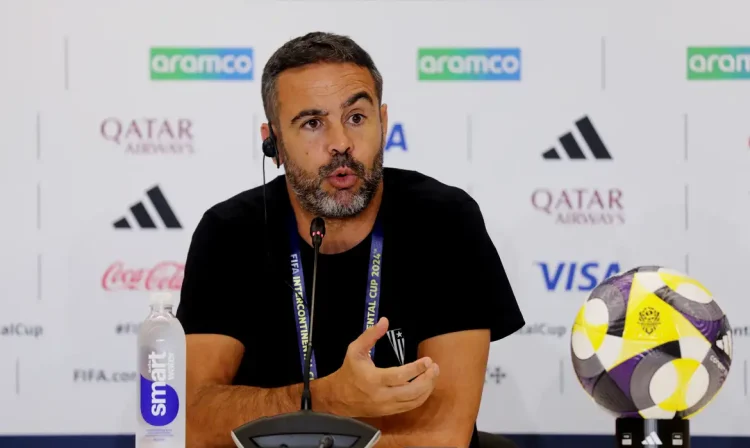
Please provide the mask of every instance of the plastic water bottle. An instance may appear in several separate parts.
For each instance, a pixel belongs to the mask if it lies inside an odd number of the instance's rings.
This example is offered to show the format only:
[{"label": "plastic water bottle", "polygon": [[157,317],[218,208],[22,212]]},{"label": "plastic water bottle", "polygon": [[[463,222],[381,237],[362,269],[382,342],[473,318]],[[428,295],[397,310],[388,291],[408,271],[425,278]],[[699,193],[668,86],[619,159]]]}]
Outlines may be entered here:
[{"label": "plastic water bottle", "polygon": [[174,305],[173,296],[168,293],[157,293],[150,296],[150,313],[141,326],[138,335],[138,369],[140,378],[138,382],[138,400],[136,440],[136,448],[185,448],[186,438],[185,420],[186,354],[184,329],[174,315],[173,309]]}]

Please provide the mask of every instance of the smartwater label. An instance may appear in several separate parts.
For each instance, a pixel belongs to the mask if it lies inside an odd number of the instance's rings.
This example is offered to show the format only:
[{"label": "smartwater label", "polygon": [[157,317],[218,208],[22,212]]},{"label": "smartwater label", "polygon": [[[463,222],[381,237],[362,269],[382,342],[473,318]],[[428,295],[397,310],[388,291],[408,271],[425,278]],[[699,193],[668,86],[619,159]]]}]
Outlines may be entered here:
[{"label": "smartwater label", "polygon": [[140,409],[142,417],[147,424],[157,427],[163,427],[173,422],[178,415],[180,404],[178,394],[170,384],[175,378],[175,354],[169,351],[158,351],[150,350],[147,355],[147,365],[146,374],[141,373],[140,384]]}]

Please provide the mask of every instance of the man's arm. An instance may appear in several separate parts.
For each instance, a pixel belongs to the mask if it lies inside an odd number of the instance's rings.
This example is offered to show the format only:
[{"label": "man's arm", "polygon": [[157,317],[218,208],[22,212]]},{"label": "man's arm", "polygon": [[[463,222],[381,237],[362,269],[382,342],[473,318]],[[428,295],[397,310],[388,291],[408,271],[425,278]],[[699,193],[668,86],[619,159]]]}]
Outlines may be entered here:
[{"label": "man's arm", "polygon": [[469,447],[481,400],[489,351],[490,337],[490,330],[471,330],[444,334],[427,339],[418,346],[418,357],[428,356],[439,366],[440,370],[433,392],[422,406],[407,412],[377,419],[363,420],[380,428],[383,434],[377,448],[399,448],[414,446]]},{"label": "man's arm", "polygon": [[[246,286],[237,279],[247,280],[247,272],[260,272],[256,265],[246,261],[255,259],[245,255],[252,246],[245,236],[256,233],[243,222],[239,223],[222,217],[214,210],[206,212],[195,230],[187,258],[181,298],[176,314],[186,331],[187,367],[186,401],[187,421],[187,446],[204,448],[232,447],[231,430],[260,417],[295,411],[300,407],[302,384],[297,384],[282,388],[268,389],[231,385],[244,356],[252,356],[250,347],[246,347],[240,342],[246,330],[244,321],[236,316],[253,315],[250,301],[239,303],[228,302],[233,297],[239,297]],[[321,389],[328,380],[321,379],[311,382],[315,410],[328,411],[326,399],[330,394]],[[225,313],[228,308],[239,309],[238,313]],[[245,229],[241,232],[234,227],[240,225]],[[217,304],[217,298],[223,299],[222,305]]]},{"label": "man's arm", "polygon": [[[232,337],[215,334],[196,334],[187,336],[187,438],[189,447],[216,448],[233,446],[229,431],[247,422],[258,418],[296,411],[300,408],[302,384],[276,388],[263,388],[231,385],[244,353],[244,346]],[[368,355],[369,350],[387,331],[388,320],[384,318],[350,344],[343,366],[331,375],[312,381],[310,385],[314,410],[347,417],[365,415],[392,415],[408,411],[423,404],[433,390],[437,372],[431,367],[432,361],[425,358],[396,368],[377,369]]]},{"label": "man's arm", "polygon": [[[213,448],[234,447],[230,434],[233,429],[258,418],[296,411],[300,408],[302,388],[302,383],[285,387],[275,388],[262,388],[230,385],[244,353],[244,348],[240,342],[228,336],[209,334],[187,335],[188,366],[187,371],[187,447]],[[329,380],[322,378],[311,382],[313,409],[322,412],[329,412],[333,410],[326,399],[331,396],[326,387]]]}]

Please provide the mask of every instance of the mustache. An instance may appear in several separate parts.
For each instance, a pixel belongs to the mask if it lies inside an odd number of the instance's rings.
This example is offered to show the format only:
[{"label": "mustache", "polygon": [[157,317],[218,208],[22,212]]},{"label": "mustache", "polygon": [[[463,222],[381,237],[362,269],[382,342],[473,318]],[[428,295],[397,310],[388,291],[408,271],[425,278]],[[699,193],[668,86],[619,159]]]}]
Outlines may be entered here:
[{"label": "mustache", "polygon": [[323,178],[330,176],[334,171],[340,168],[348,168],[352,170],[357,177],[364,178],[366,171],[364,164],[354,159],[349,152],[343,153],[336,153],[329,164],[325,165],[319,169],[319,175]]}]

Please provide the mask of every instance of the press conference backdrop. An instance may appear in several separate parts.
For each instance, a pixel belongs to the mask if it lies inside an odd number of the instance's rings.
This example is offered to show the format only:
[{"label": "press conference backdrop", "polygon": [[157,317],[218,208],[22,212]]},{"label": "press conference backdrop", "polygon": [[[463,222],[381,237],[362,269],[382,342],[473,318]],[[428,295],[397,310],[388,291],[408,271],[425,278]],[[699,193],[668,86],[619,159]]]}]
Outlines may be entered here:
[{"label": "press conference backdrop", "polygon": [[[590,401],[575,379],[569,356],[570,327],[589,290],[607,275],[648,263],[683,270],[702,281],[715,295],[735,328],[735,357],[726,386],[707,410],[692,420],[694,435],[750,437],[747,375],[749,306],[747,296],[750,141],[750,31],[745,24],[750,8],[746,1],[413,1],[345,2],[53,1],[3,0],[0,4],[0,202],[3,208],[0,223],[0,433],[7,435],[133,434],[136,408],[135,333],[146,312],[149,291],[179,291],[190,237],[203,212],[215,203],[261,183],[260,125],[264,121],[259,82],[265,61],[285,40],[317,29],[348,34],[369,51],[384,75],[384,101],[390,106],[385,165],[414,169],[466,190],[478,201],[529,326],[492,347],[478,425],[484,431],[542,436],[537,440],[559,441],[564,434],[593,435],[576,446],[606,446],[605,440],[592,437],[613,433],[613,420]],[[429,260],[439,278],[463,260]],[[439,283],[426,283],[424,302]],[[281,173],[266,163],[269,179]],[[218,306],[230,298],[212,297]]]}]

